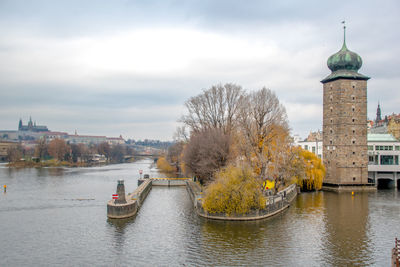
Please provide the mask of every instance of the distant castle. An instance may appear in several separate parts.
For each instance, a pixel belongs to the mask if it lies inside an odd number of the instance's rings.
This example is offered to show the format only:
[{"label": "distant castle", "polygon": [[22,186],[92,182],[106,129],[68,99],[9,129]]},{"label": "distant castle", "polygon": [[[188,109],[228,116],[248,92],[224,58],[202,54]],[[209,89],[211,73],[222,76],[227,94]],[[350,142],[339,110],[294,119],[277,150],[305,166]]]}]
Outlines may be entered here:
[{"label": "distant castle", "polygon": [[33,123],[32,120],[31,116],[30,119],[27,125],[23,125],[22,119],[19,120],[18,131],[23,131],[40,132],[47,132],[50,130],[46,127],[48,126],[36,125],[36,122]]}]

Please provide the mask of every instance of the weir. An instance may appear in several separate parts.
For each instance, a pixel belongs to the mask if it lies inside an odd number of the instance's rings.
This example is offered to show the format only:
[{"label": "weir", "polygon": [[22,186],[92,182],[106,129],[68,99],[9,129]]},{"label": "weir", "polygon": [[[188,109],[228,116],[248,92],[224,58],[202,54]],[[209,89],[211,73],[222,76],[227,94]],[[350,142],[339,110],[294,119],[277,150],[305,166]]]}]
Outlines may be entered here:
[{"label": "weir", "polygon": [[142,205],[153,186],[186,186],[186,182],[191,178],[146,178],[138,180],[138,186],[135,191],[126,195],[125,194],[124,180],[119,180],[118,182],[115,199],[108,201],[107,206],[107,214],[108,218],[115,219],[121,219],[131,217],[137,214],[138,210]]}]

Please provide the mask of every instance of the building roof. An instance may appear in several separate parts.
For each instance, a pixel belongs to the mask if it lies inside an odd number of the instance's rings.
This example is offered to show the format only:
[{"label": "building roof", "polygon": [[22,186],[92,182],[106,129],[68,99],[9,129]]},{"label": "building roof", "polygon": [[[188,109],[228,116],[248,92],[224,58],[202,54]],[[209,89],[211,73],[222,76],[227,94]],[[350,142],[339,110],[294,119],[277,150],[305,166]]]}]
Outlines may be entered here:
[{"label": "building roof", "polygon": [[394,135],[388,134],[367,134],[368,142],[399,142],[392,136]]},{"label": "building roof", "polygon": [[327,62],[328,68],[333,72],[320,82],[324,83],[342,78],[346,79],[367,80],[370,78],[357,72],[362,67],[362,60],[360,56],[356,53],[349,50],[346,45],[345,38],[345,26],[344,29],[344,39],[342,47],[338,52],[334,54],[329,57]]}]

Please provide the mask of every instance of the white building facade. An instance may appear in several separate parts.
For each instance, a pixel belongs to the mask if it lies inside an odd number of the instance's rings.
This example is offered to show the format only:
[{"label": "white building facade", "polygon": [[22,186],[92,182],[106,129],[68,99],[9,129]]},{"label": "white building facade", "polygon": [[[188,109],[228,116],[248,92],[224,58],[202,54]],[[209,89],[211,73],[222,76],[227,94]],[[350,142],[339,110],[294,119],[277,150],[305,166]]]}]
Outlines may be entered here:
[{"label": "white building facade", "polygon": [[[400,141],[396,140],[391,134],[368,134],[368,155],[369,159],[368,164],[368,183],[374,183],[379,188],[400,188]],[[298,141],[294,144],[300,146],[304,149],[312,152],[322,159],[323,151],[323,145],[322,141]]]}]

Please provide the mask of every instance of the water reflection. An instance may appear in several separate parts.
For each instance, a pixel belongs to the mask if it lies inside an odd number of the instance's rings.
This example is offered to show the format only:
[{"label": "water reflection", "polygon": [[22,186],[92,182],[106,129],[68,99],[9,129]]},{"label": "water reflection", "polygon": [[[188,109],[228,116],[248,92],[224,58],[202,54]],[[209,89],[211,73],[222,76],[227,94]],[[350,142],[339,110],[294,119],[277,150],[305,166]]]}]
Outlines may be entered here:
[{"label": "water reflection", "polygon": [[63,168],[36,168],[38,178],[39,177],[45,177],[50,175],[51,176],[59,177],[64,175],[65,171],[65,169]]},{"label": "water reflection", "polygon": [[134,222],[136,216],[133,216],[128,218],[122,219],[115,219],[107,218],[107,223],[114,228],[115,228],[115,231],[119,233],[124,233],[125,228]]},{"label": "water reflection", "polygon": [[350,265],[361,266],[365,266],[372,263],[372,257],[373,245],[367,235],[367,231],[369,231],[369,227],[368,215],[369,211],[368,204],[368,193],[359,193],[354,196],[349,193],[324,193],[325,199],[325,220],[326,240],[324,250],[325,256],[327,263],[338,266]]}]

